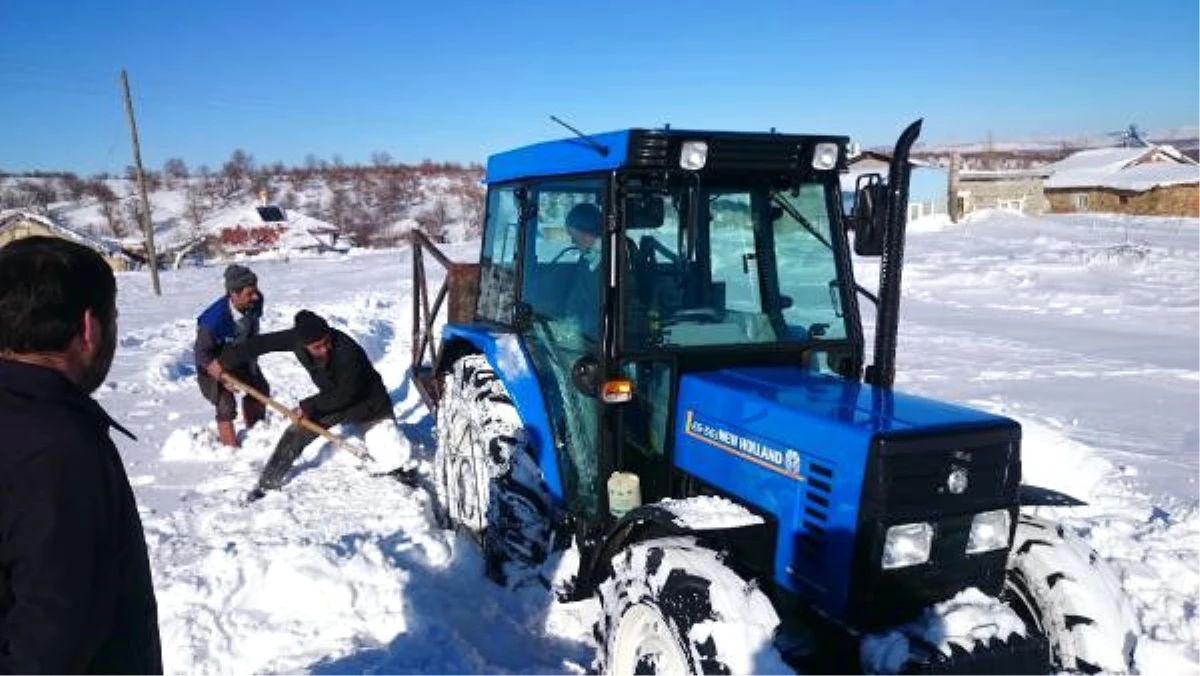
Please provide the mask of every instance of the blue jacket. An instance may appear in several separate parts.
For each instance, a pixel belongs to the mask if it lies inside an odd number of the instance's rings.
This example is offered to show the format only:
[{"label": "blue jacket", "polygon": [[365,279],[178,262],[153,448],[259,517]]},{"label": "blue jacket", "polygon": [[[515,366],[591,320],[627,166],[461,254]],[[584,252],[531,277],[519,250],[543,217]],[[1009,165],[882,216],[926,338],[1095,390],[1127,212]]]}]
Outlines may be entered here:
[{"label": "blue jacket", "polygon": [[[218,356],[223,348],[237,337],[237,327],[227,296],[221,296],[206,308],[197,318],[197,336],[194,348],[195,365],[201,371],[214,359]],[[258,332],[257,321],[262,311],[262,297],[260,293],[259,301],[247,312],[254,318],[255,324],[250,333],[255,336]]]}]

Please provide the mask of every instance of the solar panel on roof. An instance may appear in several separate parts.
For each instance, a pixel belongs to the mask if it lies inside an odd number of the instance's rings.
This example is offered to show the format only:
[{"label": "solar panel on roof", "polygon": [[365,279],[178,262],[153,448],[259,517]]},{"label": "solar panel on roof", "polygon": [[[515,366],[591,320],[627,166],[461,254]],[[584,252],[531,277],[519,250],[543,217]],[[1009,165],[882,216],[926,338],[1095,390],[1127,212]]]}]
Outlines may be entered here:
[{"label": "solar panel on roof", "polygon": [[266,206],[262,207],[255,207],[262,221],[268,223],[285,222],[286,218],[282,209],[277,206]]}]

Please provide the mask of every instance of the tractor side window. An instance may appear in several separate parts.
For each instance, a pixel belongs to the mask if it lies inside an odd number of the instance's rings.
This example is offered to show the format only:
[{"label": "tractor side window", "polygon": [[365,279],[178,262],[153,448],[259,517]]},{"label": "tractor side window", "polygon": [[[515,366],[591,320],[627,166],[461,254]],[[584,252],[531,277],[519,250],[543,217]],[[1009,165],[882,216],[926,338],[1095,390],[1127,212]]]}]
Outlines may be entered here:
[{"label": "tractor side window", "polygon": [[525,220],[521,299],[531,310],[531,323],[521,331],[547,407],[567,498],[575,509],[586,515],[597,515],[599,507],[599,415],[596,400],[581,393],[571,380],[572,367],[584,356],[596,354],[598,344],[602,273],[600,263],[604,181],[596,179],[546,181],[531,188],[532,214]]},{"label": "tractor side window", "polygon": [[490,190],[488,196],[487,217],[480,263],[480,292],[477,303],[477,316],[504,324],[512,323],[512,311],[515,301],[516,255],[518,228],[518,211],[515,189],[502,187]]},{"label": "tractor side window", "polygon": [[773,196],[785,206],[773,224],[780,294],[784,301],[783,320],[794,335],[827,340],[844,339],[847,334],[835,260],[828,243],[833,241],[824,185],[816,183],[802,184],[794,196],[789,190]]},{"label": "tractor side window", "polygon": [[602,238],[600,234],[602,207],[599,203],[600,187],[598,182],[590,180],[543,187],[537,191],[536,220],[527,225],[527,242],[532,245],[523,274],[522,299],[532,308],[535,317],[564,325],[564,338],[582,339],[596,343],[599,333],[600,282],[602,278],[600,263]]}]

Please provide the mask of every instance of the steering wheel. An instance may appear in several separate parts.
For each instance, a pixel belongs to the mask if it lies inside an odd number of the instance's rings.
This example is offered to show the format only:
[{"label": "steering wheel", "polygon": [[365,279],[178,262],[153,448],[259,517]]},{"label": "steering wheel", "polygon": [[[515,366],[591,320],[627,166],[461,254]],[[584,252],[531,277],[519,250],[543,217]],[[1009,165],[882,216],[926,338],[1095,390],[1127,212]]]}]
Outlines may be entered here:
[{"label": "steering wheel", "polygon": [[682,309],[671,314],[666,321],[667,324],[674,324],[680,322],[693,322],[701,324],[711,324],[720,323],[723,318],[723,312],[715,308],[705,307],[700,308],[694,308]]},{"label": "steering wheel", "polygon": [[581,247],[574,245],[569,245],[553,257],[549,263],[552,264],[559,262],[564,255],[570,252],[575,252],[579,258],[583,256],[583,251]]}]

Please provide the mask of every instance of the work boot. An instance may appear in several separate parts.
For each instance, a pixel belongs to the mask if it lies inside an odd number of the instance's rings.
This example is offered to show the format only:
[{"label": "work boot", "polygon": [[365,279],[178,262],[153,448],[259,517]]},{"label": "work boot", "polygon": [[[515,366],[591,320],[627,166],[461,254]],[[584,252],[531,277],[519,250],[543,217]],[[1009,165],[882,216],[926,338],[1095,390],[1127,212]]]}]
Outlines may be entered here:
[{"label": "work boot", "polygon": [[251,428],[257,423],[265,418],[266,410],[265,405],[254,399],[248,397],[243,400],[242,407],[243,419],[247,429]]},{"label": "work boot", "polygon": [[227,446],[236,448],[240,447],[237,437],[233,421],[217,421],[217,427],[218,437],[221,443]]}]

